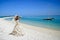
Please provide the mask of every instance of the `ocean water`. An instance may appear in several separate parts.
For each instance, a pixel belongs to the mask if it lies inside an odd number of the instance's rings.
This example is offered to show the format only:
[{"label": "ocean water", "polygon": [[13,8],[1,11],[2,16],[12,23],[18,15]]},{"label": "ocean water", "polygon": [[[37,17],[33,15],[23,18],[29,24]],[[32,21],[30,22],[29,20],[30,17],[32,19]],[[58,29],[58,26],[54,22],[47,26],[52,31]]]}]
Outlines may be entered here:
[{"label": "ocean water", "polygon": [[[47,16],[49,15],[44,15],[42,16],[43,15],[36,17],[22,17],[20,20],[21,23],[23,23],[35,26],[39,27],[50,28],[55,30],[59,30],[60,32],[60,15],[53,15]],[[43,20],[44,18],[48,18],[48,17],[52,18],[56,18],[53,20]],[[6,18],[5,20],[11,21],[13,18]],[[3,18],[5,17],[0,17]],[[42,26],[41,27],[41,25],[42,25]],[[45,25],[45,26],[44,27],[44,25]]]},{"label": "ocean water", "polygon": [[[22,17],[21,22],[24,23],[35,26],[40,27],[49,28],[57,30],[60,30],[60,15],[52,15],[48,16],[44,16],[34,17],[29,17],[23,18]],[[56,18],[53,20],[43,20],[44,18],[48,18],[46,17]],[[42,26],[41,27],[41,25],[42,25]],[[45,25],[45,26],[44,27],[44,25]]]}]

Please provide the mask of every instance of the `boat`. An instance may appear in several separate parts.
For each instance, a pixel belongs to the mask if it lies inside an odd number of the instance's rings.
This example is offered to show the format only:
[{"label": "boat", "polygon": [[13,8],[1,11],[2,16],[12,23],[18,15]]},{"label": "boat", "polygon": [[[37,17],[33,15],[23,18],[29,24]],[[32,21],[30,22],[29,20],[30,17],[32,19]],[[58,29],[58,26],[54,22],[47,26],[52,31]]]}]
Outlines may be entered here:
[{"label": "boat", "polygon": [[44,18],[46,19],[42,19],[45,20],[52,20],[56,18]]}]

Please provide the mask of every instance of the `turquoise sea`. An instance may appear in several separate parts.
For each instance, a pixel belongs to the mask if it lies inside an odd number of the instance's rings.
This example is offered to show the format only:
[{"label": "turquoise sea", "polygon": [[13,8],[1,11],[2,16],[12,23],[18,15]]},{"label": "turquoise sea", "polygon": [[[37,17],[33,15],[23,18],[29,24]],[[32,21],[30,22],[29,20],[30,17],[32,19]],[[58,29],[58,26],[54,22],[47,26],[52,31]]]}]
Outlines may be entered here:
[{"label": "turquoise sea", "polygon": [[[20,20],[21,23],[23,23],[35,26],[40,27],[49,28],[53,29],[58,30],[60,31],[60,15],[48,15],[50,16],[46,15],[40,15],[42,16],[34,17],[22,17]],[[53,20],[43,20],[44,18],[48,18],[48,17],[52,18],[56,18]],[[5,20],[11,21],[13,18],[6,18]],[[0,16],[0,18],[4,18],[6,16]],[[46,26],[43,26],[44,24]],[[42,26],[40,26],[41,24]]]}]

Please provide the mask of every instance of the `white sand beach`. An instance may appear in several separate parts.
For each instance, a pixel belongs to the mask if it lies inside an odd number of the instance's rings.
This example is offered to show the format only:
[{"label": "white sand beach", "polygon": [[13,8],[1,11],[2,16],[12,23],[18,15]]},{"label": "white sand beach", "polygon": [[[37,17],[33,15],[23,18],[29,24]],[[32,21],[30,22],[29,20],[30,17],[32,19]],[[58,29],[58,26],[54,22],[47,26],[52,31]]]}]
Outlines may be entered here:
[{"label": "white sand beach", "polygon": [[[9,35],[9,33],[11,33],[13,29],[15,24],[14,23],[13,21],[8,21],[3,19],[5,18],[0,18],[0,40],[60,40],[60,31],[58,31],[46,28],[42,28],[34,26],[21,23],[20,24],[19,26],[22,32],[23,36],[20,36],[16,37],[18,36]],[[45,26],[44,24],[43,26]],[[42,26],[42,25],[41,24],[41,26]]]}]

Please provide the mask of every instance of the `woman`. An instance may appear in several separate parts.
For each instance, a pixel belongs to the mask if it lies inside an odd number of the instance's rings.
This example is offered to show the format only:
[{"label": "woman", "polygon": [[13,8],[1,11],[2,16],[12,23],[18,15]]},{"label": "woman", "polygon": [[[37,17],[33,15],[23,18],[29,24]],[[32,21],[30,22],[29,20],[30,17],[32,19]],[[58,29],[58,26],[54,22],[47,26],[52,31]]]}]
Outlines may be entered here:
[{"label": "woman", "polygon": [[22,18],[18,16],[15,16],[14,20],[16,24],[15,25],[13,30],[12,33],[9,34],[18,36],[22,35],[21,28],[20,30],[18,24],[19,26],[19,18]]}]

